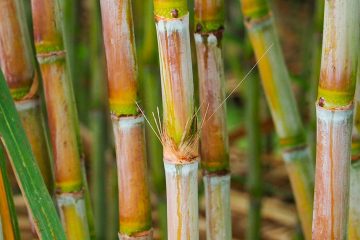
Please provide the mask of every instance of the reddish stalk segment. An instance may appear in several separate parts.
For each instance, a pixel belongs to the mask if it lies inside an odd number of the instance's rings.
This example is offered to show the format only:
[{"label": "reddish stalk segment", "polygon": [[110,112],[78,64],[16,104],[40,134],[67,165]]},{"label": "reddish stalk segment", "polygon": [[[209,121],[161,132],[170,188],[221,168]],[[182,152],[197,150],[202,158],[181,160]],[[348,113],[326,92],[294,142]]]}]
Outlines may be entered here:
[{"label": "reddish stalk segment", "polygon": [[355,88],[360,32],[359,26],[360,18],[358,12],[360,8],[360,2],[356,0],[333,0],[325,2],[325,15],[321,70],[318,95],[317,108],[317,151],[315,193],[313,221],[313,239],[347,239],[348,217],[351,147],[351,140],[353,108],[353,100]]},{"label": "reddish stalk segment", "polygon": [[208,239],[231,239],[231,220],[229,192],[230,188],[229,160],[228,139],[226,120],[226,108],[223,102],[225,98],[224,79],[224,72],[222,52],[222,39],[224,24],[224,1],[214,1],[195,0],[195,39],[197,56],[199,80],[201,113],[204,124],[201,133],[201,163],[204,175],[206,203],[206,230]]},{"label": "reddish stalk segment", "polygon": [[144,239],[152,239],[151,226],[151,218],[148,183],[147,174],[147,166],[145,150],[144,123],[144,118],[141,116],[118,117],[113,117],[113,127],[115,136],[117,159],[118,175],[119,197],[119,214],[120,224],[119,239],[137,239],[140,237]]},{"label": "reddish stalk segment", "polygon": [[67,70],[67,66],[62,34],[61,32],[62,22],[60,21],[61,9],[60,3],[53,0],[33,0],[32,5],[34,32],[34,36],[37,54],[43,79],[43,84],[46,102],[47,113],[54,159],[56,191],[56,198],[62,220],[68,239],[90,239],[89,230],[85,207],[84,186],[81,163],[81,150],[79,149],[78,134],[78,123],[71,82]]},{"label": "reddish stalk segment", "polygon": [[[349,171],[351,155],[351,137],[352,115],[352,109],[339,110],[335,111],[322,108],[318,105],[317,110],[317,158],[316,175],[315,198],[313,239],[346,239],[347,224],[349,181]],[[335,146],[345,146],[340,150]]]},{"label": "reddish stalk segment", "polygon": [[10,90],[15,100],[30,98],[34,97],[37,91],[37,81],[33,82],[34,74],[34,68],[32,60],[30,40],[28,33],[27,23],[25,17],[25,13],[21,1],[3,0],[0,4],[0,39],[0,65]]},{"label": "reddish stalk segment", "polygon": [[138,75],[137,71],[136,50],[134,36],[131,1],[129,0],[101,0],[101,6],[104,40],[107,63],[108,77],[109,99],[116,145],[119,191],[119,239],[152,239],[152,234],[151,211],[147,173],[147,166],[145,149],[144,120],[142,114],[138,114],[138,109],[136,104],[137,96]]}]

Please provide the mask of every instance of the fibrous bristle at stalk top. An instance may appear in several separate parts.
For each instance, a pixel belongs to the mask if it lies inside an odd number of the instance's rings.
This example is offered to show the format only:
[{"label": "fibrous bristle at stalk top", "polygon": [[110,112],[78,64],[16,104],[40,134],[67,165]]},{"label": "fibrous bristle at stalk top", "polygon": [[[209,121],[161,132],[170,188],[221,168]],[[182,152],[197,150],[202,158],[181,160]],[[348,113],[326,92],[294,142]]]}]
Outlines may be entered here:
[{"label": "fibrous bristle at stalk top", "polygon": [[198,125],[198,118],[197,114],[200,112],[200,107],[195,111],[193,115],[189,118],[186,124],[179,144],[176,144],[173,139],[170,138],[166,132],[161,122],[159,109],[157,106],[157,116],[153,111],[152,114],[156,127],[156,128],[152,125],[142,109],[136,101],[137,106],[152,130],[159,140],[163,147],[164,151],[164,157],[167,161],[172,162],[172,159],[176,159],[176,163],[189,163],[196,159],[199,155],[198,150],[198,141],[200,137],[200,132],[203,125],[204,121],[201,121]]},{"label": "fibrous bristle at stalk top", "polygon": [[197,119],[198,119],[197,115],[201,107],[205,103],[201,103],[200,106],[188,120],[186,124],[179,144],[176,144],[168,135],[162,125],[160,117],[159,108],[157,108],[157,118],[153,111],[152,114],[156,127],[155,129],[137,102],[135,102],[140,111],[143,115],[146,121],[163,146],[165,159],[169,160],[171,163],[171,159],[176,159],[178,163],[179,160],[185,163],[188,163],[197,158],[199,154],[198,151],[198,141],[200,137],[200,133],[202,128],[206,123],[221,107],[227,100],[236,90],[244,82],[266,54],[269,52],[273,45],[272,43],[249,71],[224,100],[215,110],[208,118],[206,118],[208,111],[209,105],[207,105],[206,112],[199,126]]},{"label": "fibrous bristle at stalk top", "polygon": [[207,106],[205,114],[202,120],[198,126],[197,115],[201,107],[204,103],[201,103],[198,109],[194,113],[188,120],[186,124],[179,144],[176,144],[168,135],[162,125],[160,117],[159,109],[157,106],[157,118],[153,111],[152,114],[156,127],[156,128],[152,125],[142,109],[139,104],[135,102],[137,106],[152,130],[159,140],[163,147],[164,153],[164,159],[172,163],[172,159],[176,159],[176,163],[189,163],[198,158],[199,154],[198,149],[198,141],[200,137],[201,129],[221,107],[225,104],[227,100],[236,90],[244,82],[266,54],[268,53],[273,46],[273,44],[272,43],[249,71],[235,87],[224,100],[207,119],[206,117],[208,112],[209,104]]}]

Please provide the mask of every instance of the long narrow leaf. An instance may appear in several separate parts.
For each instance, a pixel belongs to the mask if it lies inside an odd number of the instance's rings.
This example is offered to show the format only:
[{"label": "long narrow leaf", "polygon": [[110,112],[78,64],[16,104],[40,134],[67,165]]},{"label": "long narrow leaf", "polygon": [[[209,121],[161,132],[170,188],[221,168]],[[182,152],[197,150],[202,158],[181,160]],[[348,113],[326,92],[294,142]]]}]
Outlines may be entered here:
[{"label": "long narrow leaf", "polygon": [[19,185],[36,224],[36,229],[40,239],[57,239],[65,240],[65,234],[54,206],[41,175],[32,153],[31,148],[26,136],[5,81],[2,73],[0,73],[0,138],[9,158]]}]

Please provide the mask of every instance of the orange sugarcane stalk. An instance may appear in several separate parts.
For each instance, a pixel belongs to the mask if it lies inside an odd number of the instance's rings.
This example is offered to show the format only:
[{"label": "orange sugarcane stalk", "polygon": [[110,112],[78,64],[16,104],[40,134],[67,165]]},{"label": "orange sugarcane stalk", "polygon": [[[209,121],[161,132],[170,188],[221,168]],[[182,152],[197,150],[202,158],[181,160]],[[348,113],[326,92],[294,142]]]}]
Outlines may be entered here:
[{"label": "orange sugarcane stalk", "polygon": [[45,135],[45,129],[42,115],[40,107],[40,102],[38,94],[38,80],[35,74],[31,43],[25,15],[24,7],[22,2],[17,0],[6,0],[1,2],[0,15],[0,65],[15,102],[18,111],[27,136],[31,144],[32,150],[35,156],[45,182],[45,183],[51,195],[53,192],[53,179],[48,148]]},{"label": "orange sugarcane stalk", "polygon": [[167,198],[168,239],[199,239],[198,226],[198,192],[197,174],[199,158],[198,148],[199,138],[199,133],[197,127],[197,119],[194,109],[194,93],[191,56],[189,25],[189,16],[186,0],[154,0],[154,8],[160,65],[161,76],[163,111],[163,124],[158,123],[161,141],[163,145],[163,157],[165,169]]},{"label": "orange sugarcane stalk", "polygon": [[33,0],[32,6],[34,33],[34,39],[36,48],[37,58],[39,62],[43,80],[43,85],[49,124],[52,147],[54,159],[55,173],[56,199],[63,225],[68,239],[89,239],[89,229],[85,206],[84,187],[84,181],[82,176],[81,157],[81,151],[79,147],[78,130],[78,123],[71,81],[68,72],[62,32],[61,11],[61,4],[55,0]]},{"label": "orange sugarcane stalk", "polygon": [[225,98],[224,79],[224,70],[222,52],[222,41],[224,26],[224,1],[212,0],[208,1],[204,0],[195,0],[195,39],[198,65],[200,97],[201,115],[204,122],[201,134],[201,163],[203,171],[206,201],[206,229],[207,239],[231,239],[230,186],[229,157],[228,135],[226,121],[226,106],[223,102]]},{"label": "orange sugarcane stalk", "polygon": [[136,52],[132,14],[131,0],[101,0],[101,8],[105,49],[107,63],[108,81],[108,91],[110,108],[112,119],[115,138],[118,173],[119,199],[119,239],[152,239],[152,230],[151,211],[147,171],[147,166],[145,148],[144,123],[144,118],[139,110],[137,105],[138,77],[136,57]]},{"label": "orange sugarcane stalk", "polygon": [[317,105],[317,141],[315,191],[313,222],[313,239],[347,239],[348,223],[351,146],[351,136],[353,121],[353,101],[355,89],[360,37],[359,20],[360,1],[355,0],[330,0],[325,2],[325,10],[322,57]]}]

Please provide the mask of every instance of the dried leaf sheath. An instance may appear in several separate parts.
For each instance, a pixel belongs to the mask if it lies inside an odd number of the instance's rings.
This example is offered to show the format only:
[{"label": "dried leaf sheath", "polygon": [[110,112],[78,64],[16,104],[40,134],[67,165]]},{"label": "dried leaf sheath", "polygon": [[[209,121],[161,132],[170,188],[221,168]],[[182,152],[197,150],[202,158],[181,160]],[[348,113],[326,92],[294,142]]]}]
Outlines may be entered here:
[{"label": "dried leaf sheath", "polygon": [[245,22],[257,59],[264,54],[269,47],[272,46],[270,50],[259,63],[259,67],[262,83],[276,129],[277,134],[279,135],[287,170],[289,175],[293,191],[295,196],[297,208],[306,239],[311,240],[311,229],[313,194],[313,165],[306,145],[304,131],[294,97],[291,90],[290,83],[290,78],[281,51],[279,42],[269,8],[266,1],[262,0],[242,0],[242,8],[245,18]]},{"label": "dried leaf sheath", "polygon": [[346,239],[348,228],[348,217],[351,147],[351,141],[353,106],[353,100],[355,89],[360,33],[359,25],[360,21],[359,11],[360,7],[359,1],[353,0],[348,1],[340,0],[325,1],[324,30],[321,67],[317,106],[317,151],[314,210],[313,219],[313,239]]},{"label": "dried leaf sheath", "polygon": [[116,145],[117,164],[118,170],[119,202],[119,239],[152,239],[152,232],[151,211],[147,173],[147,168],[145,148],[144,123],[144,119],[140,113],[138,116],[138,111],[136,103],[137,97],[137,81],[138,75],[137,70],[136,53],[132,15],[132,8],[130,0],[102,0],[101,3],[104,42],[107,62],[109,99]]},{"label": "dried leaf sheath", "polygon": [[46,103],[54,161],[55,171],[56,195],[57,202],[62,220],[68,239],[89,239],[89,230],[84,201],[84,184],[82,176],[80,153],[78,138],[78,125],[71,82],[67,70],[66,61],[61,30],[62,25],[60,19],[61,10],[60,3],[55,0],[33,0],[32,5],[35,44],[43,80],[44,92]]}]

